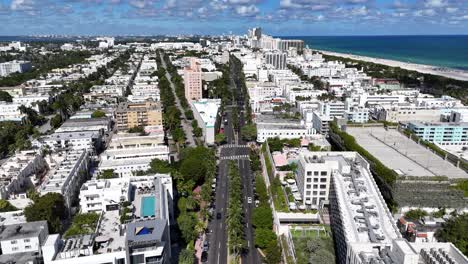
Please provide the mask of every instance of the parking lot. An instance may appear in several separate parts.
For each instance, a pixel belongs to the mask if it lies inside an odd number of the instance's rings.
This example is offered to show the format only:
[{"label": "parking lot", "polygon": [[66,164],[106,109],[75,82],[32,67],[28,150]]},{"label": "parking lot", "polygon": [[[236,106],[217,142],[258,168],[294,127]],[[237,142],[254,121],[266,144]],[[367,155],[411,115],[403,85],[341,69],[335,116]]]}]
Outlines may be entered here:
[{"label": "parking lot", "polygon": [[409,139],[399,132],[393,129],[386,130],[382,127],[371,127],[367,128],[357,127],[348,127],[347,132],[355,138],[358,144],[365,148],[371,154],[381,161],[384,165],[394,170],[400,171],[407,176],[446,176],[450,178],[468,178],[468,173],[450,163],[424,147]]}]

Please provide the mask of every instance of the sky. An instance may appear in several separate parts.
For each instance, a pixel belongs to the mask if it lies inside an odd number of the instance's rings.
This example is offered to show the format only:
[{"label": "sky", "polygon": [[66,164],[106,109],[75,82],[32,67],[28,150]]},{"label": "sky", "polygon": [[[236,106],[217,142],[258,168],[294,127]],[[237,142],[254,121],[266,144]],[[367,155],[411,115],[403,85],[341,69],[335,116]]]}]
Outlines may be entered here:
[{"label": "sky", "polygon": [[248,28],[260,26],[265,33],[276,36],[374,35],[403,35],[468,34],[468,0],[0,0],[0,35],[153,35],[168,34],[172,35],[185,34],[245,34]]}]

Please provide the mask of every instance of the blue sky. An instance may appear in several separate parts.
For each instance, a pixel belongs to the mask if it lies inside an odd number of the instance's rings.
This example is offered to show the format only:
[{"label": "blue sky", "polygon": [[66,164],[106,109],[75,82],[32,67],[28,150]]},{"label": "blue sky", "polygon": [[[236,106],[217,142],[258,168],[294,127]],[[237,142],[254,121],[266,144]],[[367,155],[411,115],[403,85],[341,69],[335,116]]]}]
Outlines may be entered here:
[{"label": "blue sky", "polygon": [[468,34],[468,0],[96,0],[0,0],[0,35],[31,35],[54,34],[83,35],[146,35],[169,34],[202,34],[245,33],[248,27],[261,26],[267,34],[277,35],[364,35],[447,34]]}]

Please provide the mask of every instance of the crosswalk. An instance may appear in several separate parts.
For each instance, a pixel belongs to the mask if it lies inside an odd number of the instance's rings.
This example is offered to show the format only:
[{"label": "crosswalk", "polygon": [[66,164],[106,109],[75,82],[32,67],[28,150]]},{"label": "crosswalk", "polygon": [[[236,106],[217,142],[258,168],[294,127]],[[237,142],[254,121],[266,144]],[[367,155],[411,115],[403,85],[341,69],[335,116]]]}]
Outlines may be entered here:
[{"label": "crosswalk", "polygon": [[220,157],[220,160],[232,160],[245,159],[249,159],[249,155],[235,155],[231,156],[226,156]]},{"label": "crosswalk", "polygon": [[249,146],[247,145],[230,144],[229,144],[224,145],[220,146],[220,149],[227,148],[249,148]]}]

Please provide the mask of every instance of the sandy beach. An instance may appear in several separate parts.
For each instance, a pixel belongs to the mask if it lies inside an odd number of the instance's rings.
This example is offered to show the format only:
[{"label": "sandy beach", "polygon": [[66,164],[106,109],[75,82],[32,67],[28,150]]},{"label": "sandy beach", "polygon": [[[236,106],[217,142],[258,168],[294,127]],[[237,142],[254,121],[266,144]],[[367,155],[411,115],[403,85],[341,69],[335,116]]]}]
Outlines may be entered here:
[{"label": "sandy beach", "polygon": [[363,56],[350,54],[333,52],[320,50],[316,50],[322,53],[328,55],[337,56],[374,63],[381,64],[394,67],[398,67],[409,70],[417,71],[423,73],[437,75],[445,77],[464,81],[468,81],[468,71],[459,70],[455,69],[439,67],[435,66],[419,64],[409,63],[399,61],[384,59]]}]

